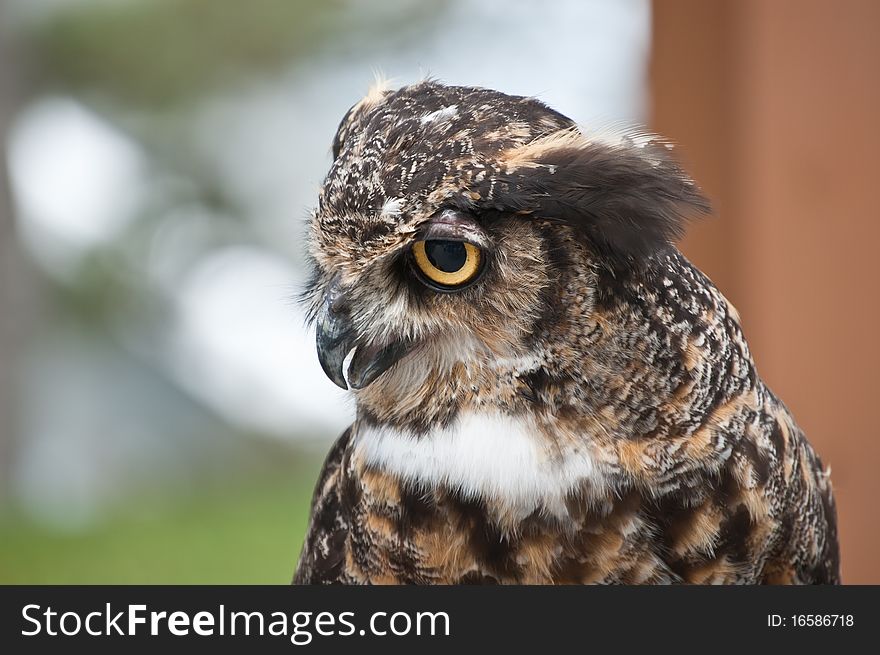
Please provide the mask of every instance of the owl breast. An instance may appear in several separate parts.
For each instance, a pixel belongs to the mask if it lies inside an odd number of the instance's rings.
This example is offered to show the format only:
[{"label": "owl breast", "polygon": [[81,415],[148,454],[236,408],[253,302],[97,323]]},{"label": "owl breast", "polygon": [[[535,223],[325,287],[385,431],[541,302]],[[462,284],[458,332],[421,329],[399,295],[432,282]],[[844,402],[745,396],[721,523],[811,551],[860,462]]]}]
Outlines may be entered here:
[{"label": "owl breast", "polygon": [[429,433],[417,436],[389,426],[361,425],[355,438],[354,459],[363,466],[383,472],[421,489],[442,489],[470,501],[490,503],[498,518],[518,522],[536,512],[564,520],[568,518],[567,499],[573,491],[587,485],[594,489],[606,486],[603,473],[594,456],[587,448],[564,446],[547,437],[532,415],[513,416],[494,411],[484,412],[462,412],[450,425],[434,427]]},{"label": "owl breast", "polygon": [[531,417],[477,411],[463,413],[449,425],[418,436],[383,426],[357,425],[335,480],[329,479],[326,486],[339,492],[328,496],[328,518],[313,538],[317,557],[300,570],[314,576],[300,581],[338,581],[350,583],[493,583],[672,582],[678,579],[650,544],[654,529],[644,514],[640,495],[629,491],[618,495],[610,486],[599,463],[588,450],[558,447],[558,442],[547,441],[540,425]]}]

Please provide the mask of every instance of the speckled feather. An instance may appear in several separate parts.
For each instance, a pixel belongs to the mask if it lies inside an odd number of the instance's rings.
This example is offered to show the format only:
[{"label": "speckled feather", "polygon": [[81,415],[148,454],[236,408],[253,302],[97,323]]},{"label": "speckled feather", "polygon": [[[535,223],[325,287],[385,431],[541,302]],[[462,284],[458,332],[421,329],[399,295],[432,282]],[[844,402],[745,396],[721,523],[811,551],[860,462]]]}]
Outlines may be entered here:
[{"label": "speckled feather", "polygon": [[[342,281],[350,295],[352,321],[369,340],[411,339],[416,348],[370,385],[356,392],[357,420],[333,447],[316,488],[306,543],[294,579],[295,583],[838,583],[839,569],[835,510],[828,474],[788,411],[759,378],[734,307],[671,244],[683,232],[684,216],[709,209],[697,188],[671,157],[668,143],[646,134],[594,135],[533,99],[427,81],[395,91],[376,89],[347,113],[334,140],[334,159],[311,224],[309,251],[315,270],[305,300],[316,314],[321,295],[334,278]],[[488,264],[478,283],[455,294],[436,294],[417,282],[407,254],[413,240],[445,209],[467,214],[486,233]]]}]

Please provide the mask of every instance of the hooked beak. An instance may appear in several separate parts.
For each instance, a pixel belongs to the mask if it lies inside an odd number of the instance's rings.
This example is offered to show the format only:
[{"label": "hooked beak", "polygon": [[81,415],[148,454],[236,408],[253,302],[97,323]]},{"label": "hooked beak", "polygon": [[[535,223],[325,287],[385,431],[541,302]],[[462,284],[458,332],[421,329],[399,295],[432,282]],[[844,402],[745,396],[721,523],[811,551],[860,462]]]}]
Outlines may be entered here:
[{"label": "hooked beak", "polygon": [[[338,386],[344,389],[351,388],[355,390],[363,389],[373,382],[412,349],[413,344],[408,341],[393,341],[389,343],[369,343],[359,339],[351,318],[345,294],[340,287],[336,278],[330,285],[325,294],[322,306],[316,321],[316,341],[318,357],[325,374]],[[354,347],[355,353],[349,365],[347,380],[344,370],[344,361]]]}]

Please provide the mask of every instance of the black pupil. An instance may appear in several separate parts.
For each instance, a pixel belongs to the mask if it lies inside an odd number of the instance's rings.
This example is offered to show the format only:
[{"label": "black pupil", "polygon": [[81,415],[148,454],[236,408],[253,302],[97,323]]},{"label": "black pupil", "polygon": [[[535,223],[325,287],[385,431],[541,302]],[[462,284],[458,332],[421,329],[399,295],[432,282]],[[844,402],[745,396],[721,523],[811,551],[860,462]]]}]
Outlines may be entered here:
[{"label": "black pupil", "polygon": [[429,240],[425,242],[425,251],[428,258],[432,265],[443,272],[450,273],[455,273],[463,268],[467,260],[467,252],[465,246],[462,242],[439,240]]}]

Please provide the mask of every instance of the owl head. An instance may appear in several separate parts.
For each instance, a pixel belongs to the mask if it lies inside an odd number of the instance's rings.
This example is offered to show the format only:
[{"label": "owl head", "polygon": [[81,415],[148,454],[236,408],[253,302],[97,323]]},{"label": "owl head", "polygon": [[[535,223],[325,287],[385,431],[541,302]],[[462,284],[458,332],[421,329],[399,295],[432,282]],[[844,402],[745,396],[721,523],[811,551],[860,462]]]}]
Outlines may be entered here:
[{"label": "owl head", "polygon": [[431,379],[437,389],[462,370],[492,361],[527,358],[543,345],[538,336],[555,322],[569,320],[559,310],[560,288],[577,282],[588,299],[598,275],[629,277],[649,274],[652,264],[682,232],[684,215],[708,208],[698,189],[671,157],[668,144],[638,131],[606,137],[577,129],[571,120],[536,100],[478,88],[446,86],[429,80],[394,91],[377,87],[345,114],[333,142],[333,164],[324,182],[310,226],[308,250],[314,270],[304,297],[316,326],[318,356],[325,372],[338,386],[389,398],[405,406],[407,397]]}]

